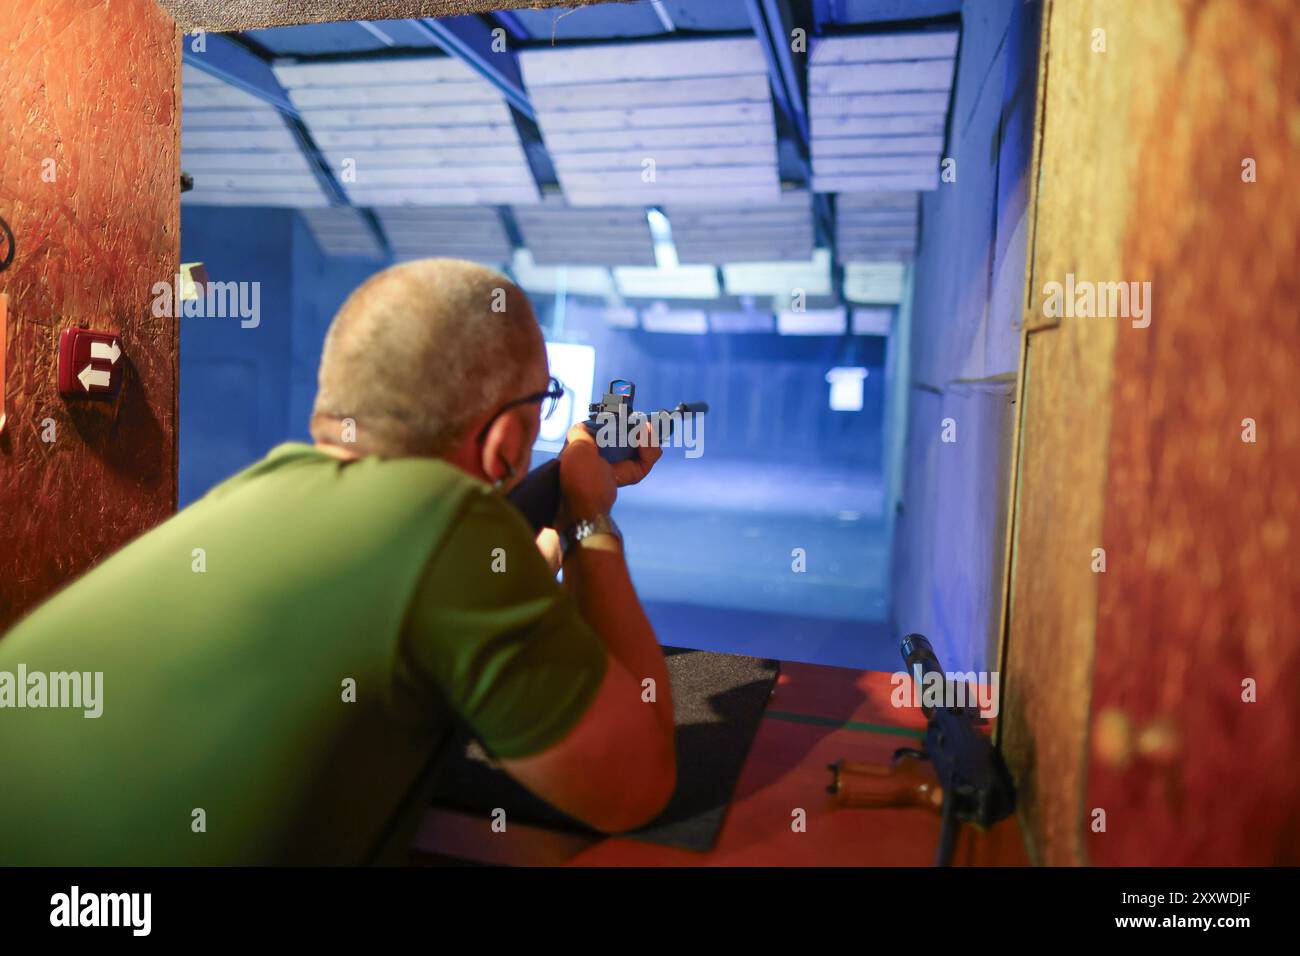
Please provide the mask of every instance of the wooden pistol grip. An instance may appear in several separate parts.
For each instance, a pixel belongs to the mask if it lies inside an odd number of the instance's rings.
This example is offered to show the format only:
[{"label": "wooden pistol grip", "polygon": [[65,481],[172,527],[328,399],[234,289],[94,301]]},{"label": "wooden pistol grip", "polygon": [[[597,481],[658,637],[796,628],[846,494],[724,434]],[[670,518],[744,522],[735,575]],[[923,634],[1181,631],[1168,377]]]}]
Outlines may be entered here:
[{"label": "wooden pistol grip", "polygon": [[938,811],[942,808],[943,793],[929,762],[910,756],[900,756],[890,765],[871,764],[842,760],[830,765],[834,776],[831,789],[840,805],[848,807],[899,807],[916,806]]}]

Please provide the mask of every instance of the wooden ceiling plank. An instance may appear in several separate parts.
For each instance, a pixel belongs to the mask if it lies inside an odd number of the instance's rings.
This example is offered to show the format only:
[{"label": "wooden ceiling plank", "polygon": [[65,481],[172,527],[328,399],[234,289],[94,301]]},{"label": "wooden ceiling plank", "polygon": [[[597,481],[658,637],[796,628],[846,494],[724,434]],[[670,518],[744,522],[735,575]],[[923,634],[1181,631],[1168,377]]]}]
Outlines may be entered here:
[{"label": "wooden ceiling plank", "polygon": [[331,109],[311,108],[300,111],[303,120],[310,129],[366,128],[377,129],[396,127],[479,127],[491,125],[502,125],[511,121],[509,110],[503,100],[488,104],[458,104],[428,107],[382,107],[371,109]]},{"label": "wooden ceiling plank", "polygon": [[671,79],[686,76],[739,76],[768,73],[758,41],[751,37],[591,46],[568,49],[523,50],[519,55],[520,68],[527,88],[581,83]]},{"label": "wooden ceiling plank", "polygon": [[477,73],[459,59],[454,57],[420,56],[421,57],[387,59],[382,64],[366,61],[327,63],[298,63],[274,64],[273,70],[283,86],[291,92],[300,88],[352,86],[387,86],[397,83],[407,84],[475,81],[487,85]]},{"label": "wooden ceiling plank", "polygon": [[530,99],[537,110],[550,113],[608,108],[621,108],[634,104],[661,105],[768,101],[770,97],[769,81],[764,74],[755,74],[740,76],[706,77],[691,76],[649,81],[630,81],[593,84],[568,84],[530,88]]},{"label": "wooden ceiling plank", "polygon": [[825,66],[809,70],[809,97],[836,96],[859,93],[940,92],[946,95],[952,86],[955,60],[951,59],[937,59],[891,62]]},{"label": "wooden ceiling plank", "polygon": [[738,125],[710,127],[679,127],[668,129],[628,129],[620,131],[578,132],[551,132],[543,135],[549,150],[558,163],[565,154],[600,149],[698,148],[719,145],[763,145],[771,148],[774,162],[776,137],[772,123],[747,123]]},{"label": "wooden ceiling plank", "polygon": [[857,36],[832,37],[814,40],[810,52],[809,67],[866,62],[955,57],[958,45],[958,33],[954,30],[918,32],[887,32]]}]

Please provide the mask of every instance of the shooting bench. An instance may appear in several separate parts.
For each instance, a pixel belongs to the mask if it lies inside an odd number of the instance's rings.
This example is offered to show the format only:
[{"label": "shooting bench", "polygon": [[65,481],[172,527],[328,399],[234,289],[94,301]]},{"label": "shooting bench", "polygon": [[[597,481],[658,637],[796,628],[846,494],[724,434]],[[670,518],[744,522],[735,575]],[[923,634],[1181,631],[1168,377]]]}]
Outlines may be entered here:
[{"label": "shooting bench", "polygon": [[[631,838],[581,834],[511,821],[504,832],[493,832],[490,817],[436,807],[427,812],[416,838],[412,862],[432,865],[461,861],[506,865],[644,866],[926,866],[932,863],[940,832],[940,816],[920,808],[865,809],[840,806],[827,791],[830,764],[840,759],[886,765],[898,748],[921,746],[926,721],[919,711],[892,707],[890,673],[784,662],[743,765],[716,842],[708,852],[697,852]],[[956,865],[1029,865],[1014,815],[981,832],[962,826],[953,858]],[[794,828],[798,809],[804,810],[803,833]]]}]

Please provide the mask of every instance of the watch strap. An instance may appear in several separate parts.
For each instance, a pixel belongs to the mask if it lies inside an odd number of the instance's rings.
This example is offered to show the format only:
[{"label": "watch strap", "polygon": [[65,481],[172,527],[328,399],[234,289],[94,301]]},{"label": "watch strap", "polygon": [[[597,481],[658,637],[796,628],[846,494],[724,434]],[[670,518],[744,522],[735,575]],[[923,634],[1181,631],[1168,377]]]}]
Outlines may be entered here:
[{"label": "watch strap", "polygon": [[578,519],[559,534],[562,555],[565,559],[577,544],[586,538],[596,534],[608,534],[616,537],[622,543],[622,534],[617,525],[608,514],[599,514],[591,517]]}]

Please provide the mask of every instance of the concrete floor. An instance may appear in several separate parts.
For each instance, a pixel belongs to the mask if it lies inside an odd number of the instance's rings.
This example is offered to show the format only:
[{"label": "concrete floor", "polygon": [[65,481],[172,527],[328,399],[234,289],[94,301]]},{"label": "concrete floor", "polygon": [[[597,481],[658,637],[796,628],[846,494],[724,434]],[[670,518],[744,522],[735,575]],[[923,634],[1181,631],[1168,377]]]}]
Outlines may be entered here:
[{"label": "concrete floor", "polygon": [[[622,490],[615,514],[625,534],[629,567],[663,644],[844,666],[895,669],[898,655],[886,628],[888,548],[880,479],[855,466],[805,465],[701,458],[689,461],[670,451],[646,484]],[[795,548],[804,549],[806,571],[793,571]]]}]

